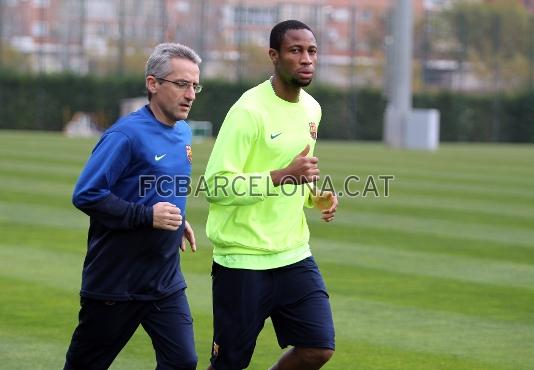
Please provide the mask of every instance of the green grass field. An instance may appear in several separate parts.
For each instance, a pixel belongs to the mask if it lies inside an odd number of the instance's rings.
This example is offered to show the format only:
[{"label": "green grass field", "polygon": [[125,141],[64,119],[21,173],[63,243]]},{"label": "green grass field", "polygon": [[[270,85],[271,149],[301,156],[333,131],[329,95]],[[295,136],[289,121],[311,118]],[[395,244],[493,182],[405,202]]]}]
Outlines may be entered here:
[{"label": "green grass field", "polygon": [[[360,143],[319,142],[317,149],[322,173],[331,175],[338,187],[347,175],[394,175],[389,197],[342,198],[335,223],[320,223],[318,211],[307,211],[312,236],[311,245],[329,288],[336,327],[337,352],[325,369],[336,370],[360,369],[365,370],[501,370],[534,369],[534,145],[443,145],[437,153],[389,150],[378,144]],[[88,218],[72,206],[70,200],[73,185],[95,141],[84,139],[67,139],[55,134],[23,133],[3,131],[0,138],[0,369],[60,369],[77,317],[79,306],[78,294]],[[210,244],[203,233],[208,203],[202,198],[190,198],[188,215],[199,240],[199,252],[182,254],[182,266],[189,286],[188,295],[194,316],[199,369],[207,367],[211,338]],[[154,369],[155,362],[149,338],[140,329],[114,363],[112,369]],[[267,324],[260,337],[250,369],[267,369],[283,351],[277,347],[271,323]],[[212,144],[198,144],[193,147],[194,176],[202,175]],[[363,184],[352,183],[352,190],[363,190]]]}]

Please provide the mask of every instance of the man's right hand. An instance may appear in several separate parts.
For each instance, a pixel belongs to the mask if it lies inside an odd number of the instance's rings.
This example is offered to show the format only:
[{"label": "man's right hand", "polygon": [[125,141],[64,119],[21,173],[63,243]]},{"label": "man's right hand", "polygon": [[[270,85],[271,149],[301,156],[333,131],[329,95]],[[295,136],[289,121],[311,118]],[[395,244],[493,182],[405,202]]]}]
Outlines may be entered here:
[{"label": "man's right hand", "polygon": [[153,227],[159,229],[174,231],[178,229],[182,223],[181,210],[173,204],[166,202],[157,202],[153,207]]},{"label": "man's right hand", "polygon": [[303,151],[299,153],[287,167],[279,170],[271,171],[271,177],[274,185],[276,186],[287,183],[298,184],[311,182],[315,182],[319,179],[318,158],[316,157],[306,157],[310,150],[310,146],[308,143]]}]

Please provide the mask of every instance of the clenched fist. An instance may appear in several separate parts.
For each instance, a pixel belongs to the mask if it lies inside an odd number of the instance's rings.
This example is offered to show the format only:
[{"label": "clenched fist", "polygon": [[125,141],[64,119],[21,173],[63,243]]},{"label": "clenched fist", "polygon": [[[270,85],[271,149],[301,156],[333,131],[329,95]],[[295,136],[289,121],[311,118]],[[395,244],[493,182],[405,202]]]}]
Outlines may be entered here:
[{"label": "clenched fist", "polygon": [[330,191],[317,191],[311,194],[313,204],[317,208],[321,210],[323,221],[329,222],[333,220],[338,205],[338,201],[337,197],[335,193]]},{"label": "clenched fist", "polygon": [[318,157],[307,157],[310,150],[310,146],[308,143],[303,151],[299,153],[287,167],[279,170],[270,171],[273,183],[276,186],[289,183],[296,184],[301,184],[305,183],[316,182],[319,178]]},{"label": "clenched fist", "polygon": [[181,210],[173,204],[168,202],[157,202],[153,207],[153,227],[159,229],[174,231],[178,229],[181,226],[182,222]]}]

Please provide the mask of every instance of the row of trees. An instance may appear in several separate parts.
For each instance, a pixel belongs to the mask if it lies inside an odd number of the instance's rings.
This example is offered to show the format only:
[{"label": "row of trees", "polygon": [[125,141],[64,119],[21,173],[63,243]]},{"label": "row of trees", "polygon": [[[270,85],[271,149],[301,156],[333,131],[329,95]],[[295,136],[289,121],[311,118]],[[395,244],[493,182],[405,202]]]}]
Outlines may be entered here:
[{"label": "row of trees", "polygon": [[489,2],[457,1],[448,9],[436,14],[426,13],[417,26],[418,48],[418,56],[423,62],[431,59],[452,60],[456,61],[459,72],[455,87],[461,89],[466,87],[466,77],[468,70],[482,81],[482,89],[495,91],[522,88],[533,88],[534,58],[534,17],[519,1],[496,0]]}]

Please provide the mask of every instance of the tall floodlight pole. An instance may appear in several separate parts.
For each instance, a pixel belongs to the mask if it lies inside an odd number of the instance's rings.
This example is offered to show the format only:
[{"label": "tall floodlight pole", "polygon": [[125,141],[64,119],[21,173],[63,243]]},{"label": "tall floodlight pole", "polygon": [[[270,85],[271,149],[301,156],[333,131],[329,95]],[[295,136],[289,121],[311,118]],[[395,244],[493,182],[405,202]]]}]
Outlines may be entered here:
[{"label": "tall floodlight pole", "polygon": [[117,62],[117,74],[122,75],[124,71],[125,53],[125,46],[126,42],[125,37],[126,37],[125,32],[125,0],[119,0],[118,6],[119,6],[118,12],[119,17],[118,21],[119,31],[118,47]]},{"label": "tall floodlight pole", "polygon": [[393,147],[400,147],[404,146],[405,140],[405,133],[412,108],[411,82],[412,78],[412,65],[411,67],[413,45],[412,41],[413,37],[413,21],[411,0],[396,0],[394,4],[393,25],[393,39],[391,57],[388,61],[389,75],[390,81],[388,81],[389,90],[388,95],[388,104],[386,110],[384,124],[384,141],[386,145]]},{"label": "tall floodlight pole", "polygon": [[530,28],[529,35],[529,87],[530,91],[534,91],[534,15],[530,13],[529,18],[529,30]]},{"label": "tall floodlight pole", "polygon": [[86,0],[79,0],[79,10],[80,28],[78,44],[79,44],[79,60],[80,58],[78,69],[79,73],[83,72],[87,74],[88,68],[84,66],[86,65],[85,54],[85,33],[86,15],[87,17],[86,10]]},{"label": "tall floodlight pole", "polygon": [[63,70],[67,71],[71,69],[70,61],[71,48],[70,41],[70,36],[72,32],[71,26],[72,26],[70,19],[68,19],[71,13],[73,7],[71,2],[67,1],[66,0],[62,6],[61,11],[61,17],[63,20],[63,24],[61,28],[61,33],[63,45],[63,49],[61,53],[62,65]]},{"label": "tall floodlight pole", "polygon": [[237,17],[237,51],[236,76],[238,82],[242,82],[244,73],[244,65],[243,57],[244,51],[243,43],[244,33],[244,23],[246,20],[246,9],[244,5],[242,0],[238,0],[236,11],[242,14],[236,13],[240,16]]},{"label": "tall floodlight pole", "polygon": [[46,11],[44,4],[41,4],[39,12],[39,16],[41,23],[42,21],[43,27],[42,32],[40,36],[38,54],[38,63],[39,73],[44,73],[45,69],[45,38],[48,37],[49,29],[49,24]]},{"label": "tall floodlight pole", "polygon": [[[39,12],[39,17],[43,25],[42,32],[39,39],[38,62],[39,74],[44,74],[46,65],[45,60],[45,42],[49,35],[50,23],[48,19],[48,14],[45,8],[45,4],[41,4]],[[36,94],[36,109],[35,124],[38,129],[44,129],[44,125],[43,116],[44,118],[46,92],[43,84],[43,80],[40,78],[37,85]]]},{"label": "tall floodlight pole", "polygon": [[0,0],[0,67],[4,66],[3,65],[3,40],[4,34],[3,36],[4,20],[3,22],[4,7],[3,0]]},{"label": "tall floodlight pole", "polygon": [[166,0],[160,0],[159,4],[160,16],[160,25],[161,27],[160,32],[160,36],[159,38],[161,43],[166,42],[167,40],[167,11]]},{"label": "tall floodlight pole", "polygon": [[199,28],[198,35],[198,44],[197,49],[202,58],[204,62],[200,66],[202,73],[205,67],[206,68],[208,57],[207,59],[206,44],[207,36],[209,37],[208,7],[207,0],[200,0],[198,6],[200,7],[198,24]]}]

